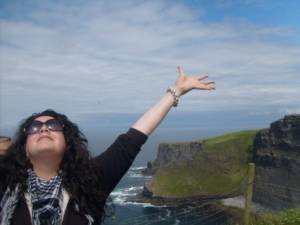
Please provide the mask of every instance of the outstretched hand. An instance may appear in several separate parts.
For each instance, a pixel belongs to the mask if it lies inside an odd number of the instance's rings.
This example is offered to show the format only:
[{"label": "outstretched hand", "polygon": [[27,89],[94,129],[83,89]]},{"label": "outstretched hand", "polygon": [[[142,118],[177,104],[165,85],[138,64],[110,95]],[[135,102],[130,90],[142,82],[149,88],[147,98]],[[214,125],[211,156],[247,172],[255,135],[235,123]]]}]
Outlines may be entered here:
[{"label": "outstretched hand", "polygon": [[176,89],[177,91],[180,96],[188,92],[193,89],[206,90],[214,90],[215,88],[215,82],[207,79],[209,77],[206,75],[190,76],[186,76],[182,66],[179,66],[178,68],[179,76],[175,84],[176,85]]}]

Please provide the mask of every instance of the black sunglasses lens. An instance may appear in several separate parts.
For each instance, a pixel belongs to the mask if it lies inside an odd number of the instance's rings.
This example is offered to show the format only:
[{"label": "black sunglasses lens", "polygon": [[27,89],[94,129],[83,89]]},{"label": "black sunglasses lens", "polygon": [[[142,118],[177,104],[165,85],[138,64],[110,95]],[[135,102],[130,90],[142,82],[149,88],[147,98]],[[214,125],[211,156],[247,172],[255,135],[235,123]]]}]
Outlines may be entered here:
[{"label": "black sunglasses lens", "polygon": [[39,121],[33,121],[28,127],[26,130],[26,133],[29,134],[33,134],[39,132],[39,131],[43,125],[43,123]]},{"label": "black sunglasses lens", "polygon": [[43,125],[44,124],[46,124],[47,128],[48,129],[52,131],[61,131],[63,130],[63,126],[62,125],[58,120],[54,119],[50,119],[44,123],[40,121],[34,120],[26,129],[26,134],[34,134],[39,132]]},{"label": "black sunglasses lens", "polygon": [[58,120],[54,119],[51,119],[47,121],[46,124],[48,129],[54,131],[62,131],[63,129],[62,125],[61,124]]}]

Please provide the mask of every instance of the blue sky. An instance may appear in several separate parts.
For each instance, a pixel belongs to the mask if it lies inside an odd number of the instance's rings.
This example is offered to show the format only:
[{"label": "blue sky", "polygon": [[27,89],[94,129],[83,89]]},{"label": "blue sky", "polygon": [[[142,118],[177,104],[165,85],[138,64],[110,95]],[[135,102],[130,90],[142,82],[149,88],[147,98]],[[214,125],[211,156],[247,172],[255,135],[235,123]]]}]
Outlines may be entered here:
[{"label": "blue sky", "polygon": [[[189,123],[194,120],[200,123],[199,114],[204,122],[207,115],[215,115],[220,121],[229,119],[225,115],[231,114],[233,118],[254,119],[278,118],[286,114],[300,113],[300,79],[299,75],[300,63],[300,1],[229,0],[201,1],[192,0],[180,1],[79,1],[24,1],[2,1],[0,3],[0,129],[16,125],[22,119],[35,112],[50,108],[66,114],[79,123],[109,114],[133,114],[139,116],[160,99],[168,86],[173,85],[177,77],[176,66],[182,64],[188,74],[208,73],[211,79],[216,81],[217,90],[212,92],[192,91],[180,99],[179,107],[171,112]],[[194,116],[183,116],[192,112]]]}]

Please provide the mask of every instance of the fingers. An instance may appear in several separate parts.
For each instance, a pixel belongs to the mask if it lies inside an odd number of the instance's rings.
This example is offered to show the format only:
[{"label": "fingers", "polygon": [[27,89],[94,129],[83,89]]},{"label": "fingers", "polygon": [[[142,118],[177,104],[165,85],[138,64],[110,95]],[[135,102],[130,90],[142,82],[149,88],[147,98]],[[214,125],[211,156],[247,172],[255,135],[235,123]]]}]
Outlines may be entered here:
[{"label": "fingers", "polygon": [[208,81],[204,82],[201,82],[206,85],[212,85],[210,84],[214,85],[216,83],[213,81]]},{"label": "fingers", "polygon": [[215,85],[200,85],[196,87],[196,89],[203,90],[215,90],[216,89]]},{"label": "fingers", "polygon": [[207,90],[215,90],[216,88],[215,84],[211,85],[207,88],[210,88]]},{"label": "fingers", "polygon": [[203,80],[208,78],[208,74],[203,74],[205,75],[196,76],[198,80]]},{"label": "fingers", "polygon": [[211,80],[208,80],[208,75],[202,75],[200,76],[196,76],[190,77],[194,87],[197,89],[204,90],[213,90],[217,89],[215,87],[215,82]]},{"label": "fingers", "polygon": [[[208,78],[208,74],[200,74],[202,75],[194,76],[195,77],[199,80],[203,80]],[[178,71],[179,75],[185,75],[185,73],[183,68],[180,64],[177,68],[178,68]]]},{"label": "fingers", "polygon": [[197,89],[204,90],[214,90],[216,89],[215,84],[215,82],[213,81],[198,81],[197,85],[196,86]]},{"label": "fingers", "polygon": [[206,81],[208,82],[203,82],[203,83],[208,89],[209,90],[215,90],[216,89],[215,82],[213,81]]},{"label": "fingers", "polygon": [[212,90],[216,89],[215,84],[215,82],[207,79],[208,78],[208,74],[204,74],[193,76],[186,76],[182,66],[180,65],[177,67],[179,75],[182,79],[179,79],[180,82],[188,84],[189,87],[191,87],[202,90]]},{"label": "fingers", "polygon": [[202,84],[208,85],[213,84],[215,84],[215,82],[210,80],[205,80],[209,77],[206,75],[204,76],[196,77],[196,81],[201,83]]},{"label": "fingers", "polygon": [[207,85],[204,87],[206,91],[207,90],[215,90],[216,88],[215,84],[214,83],[210,83],[212,84]]},{"label": "fingers", "polygon": [[212,89],[215,89],[215,82],[210,80],[206,80],[208,77],[208,75],[203,75],[205,76],[198,76],[197,79],[199,83],[199,80],[202,85],[205,85]]}]

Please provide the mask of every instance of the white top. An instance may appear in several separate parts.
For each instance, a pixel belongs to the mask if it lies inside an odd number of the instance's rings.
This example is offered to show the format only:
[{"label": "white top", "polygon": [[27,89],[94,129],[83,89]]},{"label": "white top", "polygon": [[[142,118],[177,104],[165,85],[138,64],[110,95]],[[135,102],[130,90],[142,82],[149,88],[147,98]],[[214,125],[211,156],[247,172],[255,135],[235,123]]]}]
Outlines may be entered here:
[{"label": "white top", "polygon": [[[70,196],[65,190],[64,188],[63,190],[63,199],[62,214],[62,218],[63,218],[66,208],[70,198]],[[30,196],[28,193],[25,193],[25,197],[26,201],[30,214],[30,215],[32,219],[32,206]]]}]

